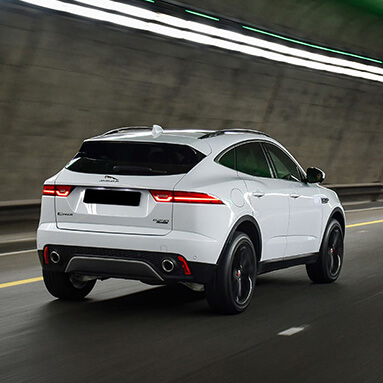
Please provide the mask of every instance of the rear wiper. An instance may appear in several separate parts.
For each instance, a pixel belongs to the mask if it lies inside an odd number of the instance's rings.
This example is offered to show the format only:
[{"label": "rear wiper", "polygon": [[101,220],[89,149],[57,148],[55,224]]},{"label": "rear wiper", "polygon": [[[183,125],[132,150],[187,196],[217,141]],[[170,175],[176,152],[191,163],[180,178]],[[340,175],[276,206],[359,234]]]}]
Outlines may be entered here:
[{"label": "rear wiper", "polygon": [[154,174],[165,174],[169,173],[165,170],[151,169],[153,168],[143,166],[123,165],[115,165],[117,166],[113,166],[113,170],[115,173],[126,172],[131,172],[137,174],[145,173]]}]

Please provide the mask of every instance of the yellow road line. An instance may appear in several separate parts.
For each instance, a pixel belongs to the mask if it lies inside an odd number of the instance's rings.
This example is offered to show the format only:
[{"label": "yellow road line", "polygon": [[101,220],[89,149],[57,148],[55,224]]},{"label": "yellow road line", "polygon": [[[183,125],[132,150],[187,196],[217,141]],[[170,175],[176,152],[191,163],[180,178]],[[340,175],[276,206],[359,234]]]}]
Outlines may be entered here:
[{"label": "yellow road line", "polygon": [[4,288],[13,286],[25,284],[42,281],[44,279],[41,277],[35,277],[37,278],[32,278],[28,279],[20,280],[12,282],[0,284],[0,288]]},{"label": "yellow road line", "polygon": [[[42,281],[44,279],[41,277],[35,277],[37,278],[33,278],[22,280],[6,283],[0,284],[0,288],[4,288],[19,285],[25,284]],[[346,228],[349,228],[362,226],[380,223],[383,223],[383,220],[375,220],[377,221],[372,221],[359,223],[347,225]]]},{"label": "yellow road line", "polygon": [[383,223],[383,220],[375,220],[377,221],[373,221],[358,223],[354,224],[346,225],[346,228],[358,227],[361,226],[375,224],[379,223]]}]

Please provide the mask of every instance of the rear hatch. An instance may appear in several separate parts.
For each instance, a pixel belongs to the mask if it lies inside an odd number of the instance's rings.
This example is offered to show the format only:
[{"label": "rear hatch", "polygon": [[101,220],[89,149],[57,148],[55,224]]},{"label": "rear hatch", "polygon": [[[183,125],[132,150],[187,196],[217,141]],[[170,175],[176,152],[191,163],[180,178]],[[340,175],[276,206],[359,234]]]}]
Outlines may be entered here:
[{"label": "rear hatch", "polygon": [[172,231],[172,203],[157,203],[149,191],[154,190],[172,190],[188,171],[204,158],[203,154],[190,146],[177,144],[145,142],[113,141],[85,141],[79,152],[60,174],[56,180],[56,185],[62,185],[71,186],[69,196],[55,196],[56,222],[58,229],[131,234],[164,235]]}]

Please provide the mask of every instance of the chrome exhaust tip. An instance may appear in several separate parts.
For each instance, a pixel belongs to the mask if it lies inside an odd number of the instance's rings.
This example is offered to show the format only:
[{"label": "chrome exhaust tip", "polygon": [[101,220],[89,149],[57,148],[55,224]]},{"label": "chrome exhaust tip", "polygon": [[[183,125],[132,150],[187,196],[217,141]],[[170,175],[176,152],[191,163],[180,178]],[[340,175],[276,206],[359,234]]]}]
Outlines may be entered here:
[{"label": "chrome exhaust tip", "polygon": [[55,264],[59,263],[61,258],[59,254],[55,251],[52,251],[50,254],[50,258],[51,262]]},{"label": "chrome exhaust tip", "polygon": [[172,272],[174,269],[175,265],[173,261],[169,259],[164,259],[161,264],[163,270],[168,273]]}]

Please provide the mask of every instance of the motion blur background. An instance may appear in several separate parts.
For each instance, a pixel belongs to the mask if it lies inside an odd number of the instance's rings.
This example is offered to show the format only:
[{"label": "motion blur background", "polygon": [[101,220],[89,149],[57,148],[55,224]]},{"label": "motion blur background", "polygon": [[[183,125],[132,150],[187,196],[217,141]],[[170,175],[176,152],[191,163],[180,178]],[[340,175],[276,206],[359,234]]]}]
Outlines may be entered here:
[{"label": "motion blur background", "polygon": [[[58,171],[76,152],[83,139],[120,126],[161,124],[165,129],[186,128],[219,129],[239,127],[263,130],[284,144],[304,166],[318,166],[326,172],[328,184],[382,183],[383,179],[382,149],[383,145],[383,83],[318,71],[168,38],[33,6],[14,0],[0,0],[0,126],[1,132],[0,201],[35,199],[40,197],[43,181]],[[198,11],[241,20],[268,31],[337,49],[379,59],[383,50],[383,2],[376,0],[355,1],[326,0],[242,0],[189,0],[187,7]],[[128,3],[150,9],[150,3],[139,0]]]},{"label": "motion blur background", "polygon": [[[383,201],[363,202],[383,198],[383,73],[373,80],[311,69],[121,26],[46,8],[48,4],[68,4],[89,7],[79,0],[0,0],[0,383],[63,382],[221,382],[294,382],[383,383],[382,279],[383,269]],[[77,151],[84,139],[121,126],[158,124],[167,129],[205,129],[250,128],[263,130],[286,146],[304,167],[317,166],[327,172],[325,182],[342,193],[346,214],[345,261],[340,279],[335,284],[321,285],[310,283],[303,266],[260,276],[257,280],[256,293],[248,310],[240,316],[217,316],[209,310],[203,295],[172,286],[154,288],[135,281],[112,279],[98,282],[90,298],[80,302],[63,302],[53,299],[45,289],[36,250],[36,235],[43,181],[62,168]],[[186,4],[156,0],[116,0],[148,10],[160,10],[186,20],[223,28],[302,50],[365,65],[383,71],[383,0],[183,0]],[[361,56],[355,57],[293,43],[285,37]],[[241,24],[277,34],[279,38],[243,29]],[[209,15],[220,21],[188,13],[186,9]],[[300,332],[288,337],[280,334],[298,328]],[[88,0],[95,5],[108,0]],[[28,1],[40,2],[41,7],[30,5]]]}]

